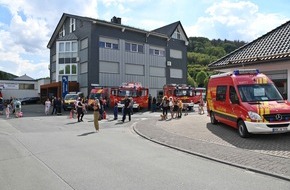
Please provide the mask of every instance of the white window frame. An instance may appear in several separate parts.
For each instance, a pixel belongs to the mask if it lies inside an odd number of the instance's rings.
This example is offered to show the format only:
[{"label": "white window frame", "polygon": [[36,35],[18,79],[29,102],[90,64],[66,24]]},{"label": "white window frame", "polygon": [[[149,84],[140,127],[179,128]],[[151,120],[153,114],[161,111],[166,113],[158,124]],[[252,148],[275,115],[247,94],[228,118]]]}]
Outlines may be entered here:
[{"label": "white window frame", "polygon": [[63,24],[62,28],[59,33],[59,37],[61,37],[65,36],[65,26]]},{"label": "white window frame", "polygon": [[74,18],[70,18],[70,32],[71,34],[74,30],[75,32],[76,24],[76,19]]},{"label": "white window frame", "polygon": [[[129,42],[125,42],[125,51],[127,51],[136,53],[144,53],[144,45],[145,44],[141,44]],[[130,48],[128,51],[126,48],[126,44],[129,44]],[[143,48],[142,47],[143,51],[141,51],[139,52],[139,46],[142,46]],[[136,50],[133,49],[133,46],[136,46]]]}]

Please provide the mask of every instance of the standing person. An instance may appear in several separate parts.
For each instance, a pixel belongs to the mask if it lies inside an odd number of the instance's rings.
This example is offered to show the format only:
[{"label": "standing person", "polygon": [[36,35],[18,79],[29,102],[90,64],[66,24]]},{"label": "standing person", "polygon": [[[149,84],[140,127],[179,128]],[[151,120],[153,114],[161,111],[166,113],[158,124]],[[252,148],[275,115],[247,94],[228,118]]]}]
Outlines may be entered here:
[{"label": "standing person", "polygon": [[99,108],[100,116],[100,120],[103,119],[103,114],[104,110],[103,105],[103,99],[101,96],[99,100],[100,107]]},{"label": "standing person", "polygon": [[168,110],[169,104],[169,99],[168,101],[167,96],[164,96],[161,103],[163,113],[162,117],[163,115],[162,119],[167,119]]},{"label": "standing person", "polygon": [[151,94],[149,94],[148,101],[148,111],[151,111],[152,98]]},{"label": "standing person", "polygon": [[181,118],[182,116],[182,114],[183,104],[181,99],[178,99],[178,118]]},{"label": "standing person", "polygon": [[115,98],[114,103],[114,120],[117,120],[118,118],[118,102]]},{"label": "standing person", "polygon": [[204,107],[203,109],[204,105],[204,102],[202,96],[201,96],[199,104],[199,114],[202,114],[200,115],[204,114]]},{"label": "standing person", "polygon": [[47,100],[45,102],[45,114],[48,115],[51,105],[51,102],[48,97]]},{"label": "standing person", "polygon": [[52,105],[53,107],[51,115],[53,115],[55,113],[56,114],[57,113],[56,106],[56,99],[53,95],[52,98]]},{"label": "standing person", "polygon": [[57,114],[58,115],[62,115],[61,109],[62,101],[61,103],[61,99],[59,96],[55,101],[56,108]]},{"label": "standing person", "polygon": [[10,116],[11,109],[11,105],[9,104],[7,104],[5,110],[7,120]]},{"label": "standing person", "polygon": [[127,95],[125,95],[124,104],[123,110],[124,108],[123,113],[122,122],[124,122],[126,118],[127,113],[129,117],[129,121],[131,121],[131,116],[130,111],[131,113],[130,108],[130,100]]},{"label": "standing person", "polygon": [[130,111],[130,114],[133,115],[133,109],[134,101],[132,97],[129,98],[130,102],[130,106],[129,104]]},{"label": "standing person", "polygon": [[16,117],[20,117],[21,116],[20,112],[21,114],[21,102],[17,100],[16,100],[14,104],[15,106],[15,115]]},{"label": "standing person", "polygon": [[173,99],[171,96],[169,99],[169,108],[171,115],[171,119],[173,119],[174,113],[173,108],[174,110],[174,104]]},{"label": "standing person", "polygon": [[152,112],[156,112],[157,102],[156,98],[154,97],[153,96],[152,103]]},{"label": "standing person", "polygon": [[79,100],[77,106],[77,112],[78,116],[77,114],[78,122],[84,121],[83,120],[84,113],[83,110],[83,103],[81,99],[79,97]]},{"label": "standing person", "polygon": [[97,99],[95,99],[95,101],[92,106],[94,111],[94,126],[96,130],[96,132],[99,132],[99,123],[98,121],[100,116],[100,112],[99,111],[100,107],[99,100]]},{"label": "standing person", "polygon": [[178,104],[178,100],[176,99],[174,100],[173,113],[173,119],[175,114],[175,118],[177,118],[178,114],[178,108],[179,110]]}]

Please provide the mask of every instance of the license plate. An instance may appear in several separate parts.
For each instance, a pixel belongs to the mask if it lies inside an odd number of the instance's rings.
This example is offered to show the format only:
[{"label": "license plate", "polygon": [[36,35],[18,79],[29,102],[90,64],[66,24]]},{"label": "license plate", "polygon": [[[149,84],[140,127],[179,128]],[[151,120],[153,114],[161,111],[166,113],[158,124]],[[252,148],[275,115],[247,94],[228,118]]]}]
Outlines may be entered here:
[{"label": "license plate", "polygon": [[272,132],[278,132],[287,131],[287,127],[283,127],[281,128],[274,128],[273,127]]}]

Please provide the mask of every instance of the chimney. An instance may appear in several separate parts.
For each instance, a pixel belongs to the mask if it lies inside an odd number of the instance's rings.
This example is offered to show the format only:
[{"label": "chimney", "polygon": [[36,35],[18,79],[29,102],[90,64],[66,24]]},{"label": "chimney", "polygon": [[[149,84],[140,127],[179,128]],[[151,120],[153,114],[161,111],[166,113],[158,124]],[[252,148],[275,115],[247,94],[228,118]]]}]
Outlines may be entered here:
[{"label": "chimney", "polygon": [[111,20],[111,22],[117,24],[121,24],[121,18],[119,17],[114,16]]}]

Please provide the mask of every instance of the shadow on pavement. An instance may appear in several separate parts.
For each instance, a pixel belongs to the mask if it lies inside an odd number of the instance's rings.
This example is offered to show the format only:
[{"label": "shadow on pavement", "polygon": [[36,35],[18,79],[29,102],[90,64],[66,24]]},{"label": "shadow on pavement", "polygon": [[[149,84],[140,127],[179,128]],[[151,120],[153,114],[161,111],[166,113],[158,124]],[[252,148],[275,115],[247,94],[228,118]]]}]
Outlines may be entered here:
[{"label": "shadow on pavement", "polygon": [[212,123],[207,123],[207,129],[215,135],[236,147],[243,148],[241,149],[255,150],[259,150],[280,151],[289,151],[290,149],[290,133],[272,134],[253,134],[248,138],[241,138],[238,134],[238,133],[237,129],[231,127],[220,123],[216,125],[210,124]]},{"label": "shadow on pavement", "polygon": [[80,135],[78,135],[79,137],[81,136],[85,136],[96,133],[94,131],[92,132],[84,133]]}]

